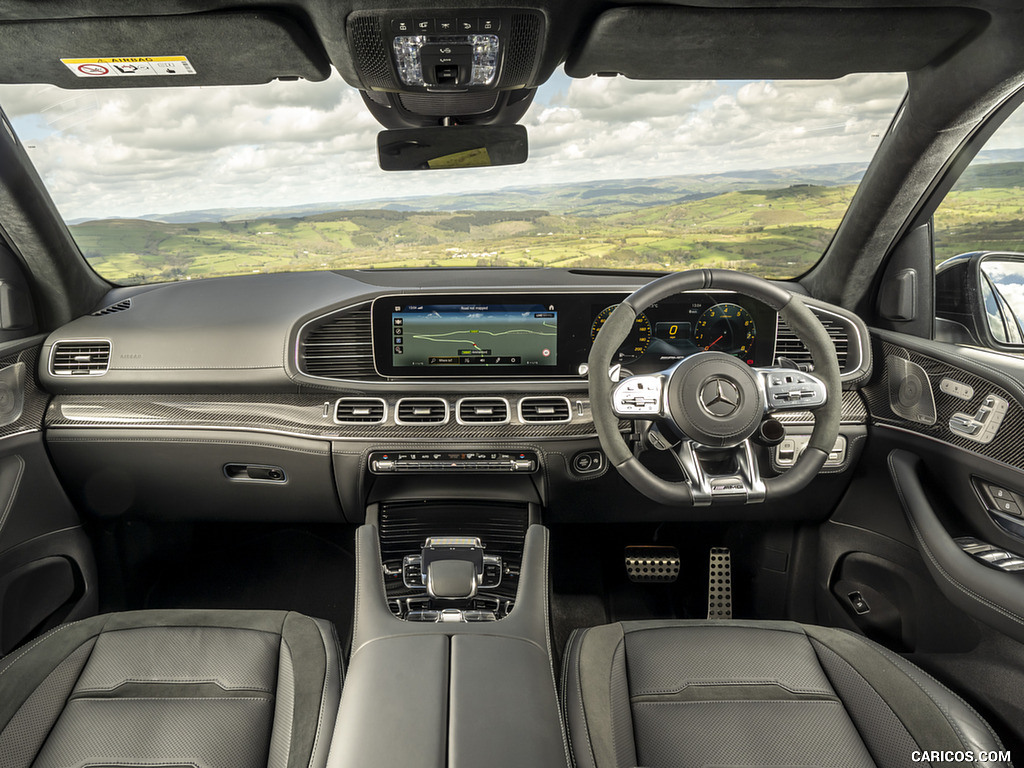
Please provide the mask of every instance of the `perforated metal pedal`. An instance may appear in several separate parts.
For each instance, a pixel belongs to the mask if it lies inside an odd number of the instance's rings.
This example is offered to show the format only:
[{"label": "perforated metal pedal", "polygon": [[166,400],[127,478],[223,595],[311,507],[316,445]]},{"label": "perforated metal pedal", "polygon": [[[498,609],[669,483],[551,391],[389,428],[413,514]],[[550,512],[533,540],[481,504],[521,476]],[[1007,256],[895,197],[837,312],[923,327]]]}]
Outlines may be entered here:
[{"label": "perforated metal pedal", "polygon": [[639,545],[625,547],[625,563],[629,579],[634,582],[660,582],[664,583],[677,581],[680,570],[680,558],[678,550],[673,546]]},{"label": "perforated metal pedal", "polygon": [[732,619],[731,554],[728,548],[714,547],[710,549],[709,562],[708,619]]}]

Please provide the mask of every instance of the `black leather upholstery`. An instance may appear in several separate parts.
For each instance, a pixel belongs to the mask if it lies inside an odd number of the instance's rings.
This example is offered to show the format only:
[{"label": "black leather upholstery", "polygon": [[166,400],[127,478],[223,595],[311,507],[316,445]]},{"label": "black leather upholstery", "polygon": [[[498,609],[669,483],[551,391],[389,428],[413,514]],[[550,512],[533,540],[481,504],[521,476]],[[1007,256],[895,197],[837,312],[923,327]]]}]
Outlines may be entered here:
[{"label": "black leather upholstery", "polygon": [[[563,672],[564,711],[577,768],[661,768],[669,766],[781,766],[812,765],[821,768],[891,767],[929,764],[913,753],[933,750],[980,754],[1003,749],[996,734],[966,703],[918,668],[880,646],[846,631],[782,622],[649,621],[620,623],[578,631],[569,640]],[[1002,766],[1009,763],[977,761],[973,765]]]},{"label": "black leather upholstery", "polygon": [[193,768],[322,768],[326,763],[341,692],[342,673],[337,641],[331,624],[294,613],[170,610],[107,614],[64,625],[0,661],[0,763],[7,768],[71,768],[90,766],[189,766]]}]

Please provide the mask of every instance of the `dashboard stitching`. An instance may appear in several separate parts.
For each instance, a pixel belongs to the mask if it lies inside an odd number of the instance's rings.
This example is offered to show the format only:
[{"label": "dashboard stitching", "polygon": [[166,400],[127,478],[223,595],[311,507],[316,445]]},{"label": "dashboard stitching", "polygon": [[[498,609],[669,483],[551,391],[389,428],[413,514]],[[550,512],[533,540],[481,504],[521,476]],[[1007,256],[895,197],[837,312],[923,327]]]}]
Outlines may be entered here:
[{"label": "dashboard stitching", "polygon": [[331,451],[326,447],[321,451],[274,445],[270,443],[264,443],[240,441],[204,440],[196,438],[132,438],[104,437],[100,438],[72,437],[60,435],[50,435],[49,442],[76,443],[146,443],[158,442],[175,443],[191,443],[207,445],[240,446],[266,448],[310,455],[328,457]]}]

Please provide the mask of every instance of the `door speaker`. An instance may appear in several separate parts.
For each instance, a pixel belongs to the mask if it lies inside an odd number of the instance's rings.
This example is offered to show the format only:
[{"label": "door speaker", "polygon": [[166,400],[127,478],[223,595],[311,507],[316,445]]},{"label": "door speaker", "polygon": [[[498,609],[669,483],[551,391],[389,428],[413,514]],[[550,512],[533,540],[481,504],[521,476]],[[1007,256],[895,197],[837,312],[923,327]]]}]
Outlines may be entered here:
[{"label": "door speaker", "polygon": [[0,427],[5,427],[19,420],[23,412],[24,400],[24,389],[26,373],[26,367],[24,363],[20,362],[0,370]]},{"label": "door speaker", "polygon": [[906,420],[930,426],[936,423],[936,409],[932,387],[927,372],[919,365],[908,360],[890,354],[886,359],[886,366],[888,377],[890,406],[893,412]]}]

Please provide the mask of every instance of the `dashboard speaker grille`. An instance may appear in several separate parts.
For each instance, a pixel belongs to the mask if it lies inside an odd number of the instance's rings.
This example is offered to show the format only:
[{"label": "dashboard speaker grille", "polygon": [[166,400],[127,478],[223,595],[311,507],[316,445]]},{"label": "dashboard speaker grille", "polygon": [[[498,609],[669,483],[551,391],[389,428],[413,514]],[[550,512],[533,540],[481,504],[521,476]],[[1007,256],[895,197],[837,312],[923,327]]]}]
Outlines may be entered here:
[{"label": "dashboard speaker grille", "polygon": [[519,410],[520,420],[526,423],[547,423],[568,422],[571,418],[571,410],[569,400],[563,397],[528,397],[522,399],[519,404]]},{"label": "dashboard speaker grille", "polygon": [[395,86],[389,64],[381,26],[381,20],[375,16],[356,16],[350,19],[349,29],[353,53],[360,71],[362,83],[369,88],[389,88]]},{"label": "dashboard speaker grille", "polygon": [[[780,316],[778,323],[775,361],[777,365],[780,358],[785,357],[799,364],[812,364],[812,359],[809,351]],[[845,373],[847,363],[849,347],[849,336],[848,329],[840,322],[830,317],[817,315],[831,339],[836,349],[840,371]]]},{"label": "dashboard speaker grille", "polygon": [[381,423],[385,420],[386,412],[386,405],[384,400],[380,398],[349,397],[339,399],[336,404],[335,413],[335,422],[349,424],[376,424]]},{"label": "dashboard speaker grille", "polygon": [[51,374],[59,376],[94,375],[102,375],[108,371],[111,353],[111,345],[109,341],[96,340],[98,341],[56,341],[51,351],[50,368]]},{"label": "dashboard speaker grille", "polygon": [[500,84],[503,88],[528,85],[531,81],[536,62],[538,46],[541,33],[541,23],[538,16],[531,14],[513,14]]},{"label": "dashboard speaker grille", "polygon": [[446,422],[448,418],[448,405],[445,400],[438,398],[405,398],[398,401],[396,409],[396,423],[409,425],[424,424],[440,424]]},{"label": "dashboard speaker grille", "polygon": [[128,298],[92,313],[92,316],[102,316],[121,312],[130,309],[132,305],[132,299]]},{"label": "dashboard speaker grille", "polygon": [[466,398],[458,402],[458,422],[465,424],[501,424],[509,421],[509,405],[507,401],[501,398]]},{"label": "dashboard speaker grille", "polygon": [[373,363],[370,310],[367,305],[358,309],[335,315],[312,327],[300,341],[299,368],[303,373],[324,378],[353,379],[378,378]]}]

